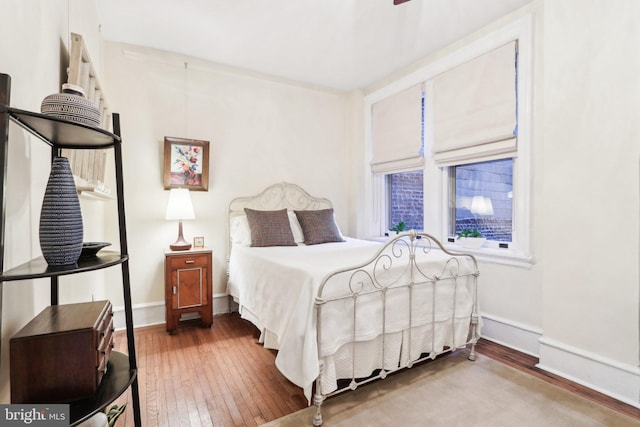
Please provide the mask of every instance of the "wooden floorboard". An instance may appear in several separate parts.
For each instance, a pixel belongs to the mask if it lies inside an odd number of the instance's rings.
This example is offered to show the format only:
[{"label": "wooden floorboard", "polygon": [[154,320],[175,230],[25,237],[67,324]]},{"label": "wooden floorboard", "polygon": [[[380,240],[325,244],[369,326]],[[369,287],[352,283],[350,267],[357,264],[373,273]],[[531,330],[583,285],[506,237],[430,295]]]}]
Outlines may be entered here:
[{"label": "wooden floorboard", "polygon": [[[258,342],[258,332],[253,325],[234,314],[215,316],[212,328],[202,328],[196,322],[180,324],[175,334],[167,335],[164,325],[136,329],[135,334],[139,373],[139,391],[141,402],[142,425],[146,427],[185,426],[245,427],[256,426],[307,407],[307,402],[301,389],[282,376],[275,366],[275,352],[264,348]],[[615,410],[640,420],[640,410],[597,392],[537,368],[538,359],[482,339],[476,348],[479,353]],[[132,427],[134,423],[129,390],[114,403],[121,404],[126,402],[129,406],[118,422],[117,427]],[[127,353],[126,335],[123,330],[115,334],[115,350]]]}]

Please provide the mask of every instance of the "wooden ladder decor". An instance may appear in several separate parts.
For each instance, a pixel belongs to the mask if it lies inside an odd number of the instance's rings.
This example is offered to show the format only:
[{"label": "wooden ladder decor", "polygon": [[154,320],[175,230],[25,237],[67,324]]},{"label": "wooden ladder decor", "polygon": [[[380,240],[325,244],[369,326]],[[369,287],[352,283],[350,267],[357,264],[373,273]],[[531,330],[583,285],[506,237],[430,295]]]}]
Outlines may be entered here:
[{"label": "wooden ladder decor", "polygon": [[[101,128],[110,131],[112,121],[110,112],[103,87],[100,82],[96,71],[83,38],[80,34],[71,33],[71,49],[67,83],[81,87],[85,94],[86,98],[93,102],[101,113]],[[99,197],[109,197],[109,191],[104,189],[104,181],[107,150],[82,150],[64,149],[61,154],[68,158],[74,175],[76,179],[76,185],[79,193],[89,194]]]},{"label": "wooden ladder decor", "polygon": [[93,102],[98,108],[101,114],[101,127],[107,130],[111,122],[111,117],[103,89],[101,85],[82,36],[75,33],[71,33],[71,48],[70,61],[68,71],[68,78],[67,83],[82,87],[87,98]]}]

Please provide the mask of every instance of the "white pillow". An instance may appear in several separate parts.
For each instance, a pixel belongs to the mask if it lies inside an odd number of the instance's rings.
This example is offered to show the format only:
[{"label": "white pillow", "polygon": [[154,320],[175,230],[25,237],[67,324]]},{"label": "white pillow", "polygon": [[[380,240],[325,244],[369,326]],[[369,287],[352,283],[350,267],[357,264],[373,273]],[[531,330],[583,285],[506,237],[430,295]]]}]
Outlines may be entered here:
[{"label": "white pillow", "polygon": [[[251,232],[247,217],[244,214],[235,216],[232,218],[230,226],[230,237],[232,242],[244,246],[251,246]],[[304,236],[301,227],[297,218],[293,211],[287,211],[291,229],[295,243],[304,243]]]},{"label": "white pillow", "polygon": [[300,224],[295,213],[292,211],[288,211],[288,215],[290,224],[295,243],[304,243],[304,235]]},{"label": "white pillow", "polygon": [[232,218],[230,225],[230,237],[232,242],[244,246],[251,246],[251,236],[250,229],[246,215],[239,215]]}]

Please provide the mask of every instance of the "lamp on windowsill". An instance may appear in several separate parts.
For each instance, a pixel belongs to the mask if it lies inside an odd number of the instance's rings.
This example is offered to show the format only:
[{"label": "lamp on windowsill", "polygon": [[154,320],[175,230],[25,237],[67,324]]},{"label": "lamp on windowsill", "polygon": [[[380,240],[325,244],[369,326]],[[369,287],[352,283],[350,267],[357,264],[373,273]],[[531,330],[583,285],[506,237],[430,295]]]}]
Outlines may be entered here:
[{"label": "lamp on windowsill", "polygon": [[172,244],[170,246],[171,250],[178,251],[183,250],[187,250],[191,248],[191,244],[184,239],[182,221],[195,219],[195,216],[190,196],[190,193],[188,189],[180,188],[174,188],[170,190],[165,220],[179,220],[178,236],[177,240]]}]

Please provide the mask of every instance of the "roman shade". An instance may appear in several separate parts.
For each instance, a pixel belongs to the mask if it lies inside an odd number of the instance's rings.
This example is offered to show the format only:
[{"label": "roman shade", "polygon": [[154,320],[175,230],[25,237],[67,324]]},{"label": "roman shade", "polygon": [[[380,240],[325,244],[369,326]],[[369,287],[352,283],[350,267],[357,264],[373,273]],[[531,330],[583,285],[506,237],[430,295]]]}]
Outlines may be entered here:
[{"label": "roman shade", "polygon": [[423,87],[421,83],[386,98],[372,105],[372,143],[373,149],[371,166],[374,173],[397,172],[421,167],[424,163],[422,137],[423,108],[422,107]]},{"label": "roman shade", "polygon": [[516,76],[516,60],[517,42],[513,41],[505,45],[445,72],[434,78],[433,85],[434,142],[432,151],[435,162],[442,166],[492,160],[516,156],[517,149]]}]

